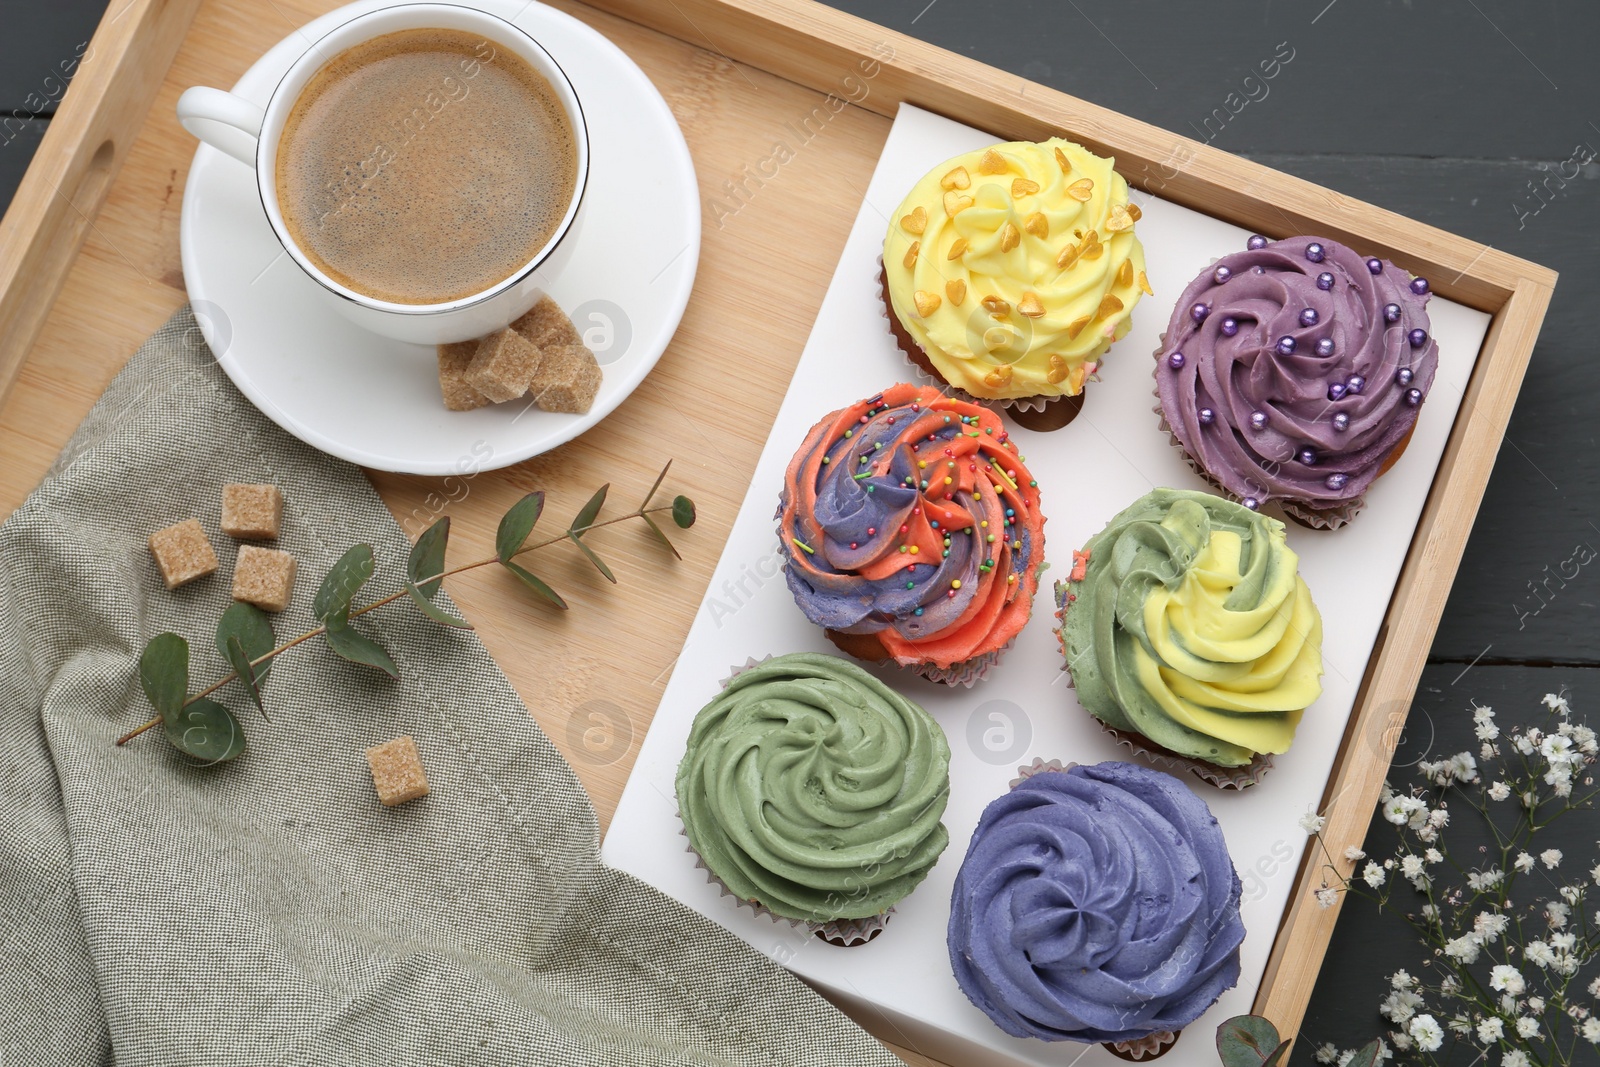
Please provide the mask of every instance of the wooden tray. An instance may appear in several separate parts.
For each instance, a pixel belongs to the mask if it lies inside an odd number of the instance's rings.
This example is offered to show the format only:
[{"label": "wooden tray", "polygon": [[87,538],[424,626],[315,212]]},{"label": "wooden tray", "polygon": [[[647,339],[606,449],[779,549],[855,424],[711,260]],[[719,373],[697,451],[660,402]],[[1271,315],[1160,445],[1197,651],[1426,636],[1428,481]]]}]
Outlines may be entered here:
[{"label": "wooden tray", "polygon": [[[617,414],[577,441],[526,464],[454,485],[392,474],[372,477],[393,512],[413,534],[448,509],[460,552],[487,552],[499,513],[528,488],[548,489],[553,507],[575,509],[600,481],[643,489],[663,456],[677,454],[672,481],[699,501],[703,524],[684,539],[685,563],[664,567],[654,546],[631,531],[603,531],[623,588],[601,587],[578,561],[550,573],[575,610],[555,620],[499,574],[468,573],[452,591],[542,726],[573,763],[606,823],[738,505],[888,130],[888,117],[904,100],[1011,139],[1066,135],[1115,160],[1132,185],[1273,237],[1315,231],[1426,276],[1439,294],[1494,316],[1393,598],[1324,802],[1331,852],[1362,841],[1556,280],[1554,272],[804,0],[555,0],[625,48],[659,85],[683,127],[698,167],[707,223],[697,290],[676,339],[650,379]],[[194,144],[172,117],[177,94],[191,84],[229,85],[270,45],[339,0],[115,0],[0,229],[0,395],[0,504],[8,514],[38,481],[78,422],[128,356],[184,299],[177,244],[178,206]],[[1289,1034],[1299,1028],[1338,910],[1316,908],[1305,889],[1320,876],[1307,865],[1278,934],[1256,1006]],[[597,716],[630,736],[596,754],[583,739]],[[780,168],[771,167],[776,139],[802,142]],[[708,426],[722,446],[707,455]]]}]

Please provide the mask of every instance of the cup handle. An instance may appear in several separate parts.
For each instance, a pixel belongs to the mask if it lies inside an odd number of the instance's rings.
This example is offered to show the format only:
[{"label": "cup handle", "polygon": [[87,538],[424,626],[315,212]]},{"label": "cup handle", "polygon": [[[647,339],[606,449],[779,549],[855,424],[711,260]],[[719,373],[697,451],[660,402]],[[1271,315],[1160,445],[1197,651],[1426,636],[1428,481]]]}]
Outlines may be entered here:
[{"label": "cup handle", "polygon": [[254,168],[258,138],[266,116],[263,109],[240,97],[218,89],[205,87],[190,87],[179,97],[176,109],[178,119],[185,130],[205,143]]}]

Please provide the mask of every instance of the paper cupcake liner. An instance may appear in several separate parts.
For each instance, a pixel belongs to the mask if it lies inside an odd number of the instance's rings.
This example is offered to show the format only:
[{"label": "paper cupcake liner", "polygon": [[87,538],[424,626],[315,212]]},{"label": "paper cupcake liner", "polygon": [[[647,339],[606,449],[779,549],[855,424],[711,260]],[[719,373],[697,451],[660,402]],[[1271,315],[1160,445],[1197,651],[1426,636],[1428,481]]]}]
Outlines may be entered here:
[{"label": "paper cupcake liner", "polygon": [[[1335,508],[1325,509],[1314,509],[1303,503],[1280,497],[1270,498],[1269,503],[1282,511],[1286,517],[1307,528],[1333,530],[1341,527],[1353,519],[1365,506],[1365,496],[1354,498]],[[1155,362],[1152,373],[1153,391],[1156,401],[1153,410],[1158,416],[1160,430],[1168,436],[1170,444],[1176,449],[1190,468],[1221,495],[1235,502],[1241,502],[1239,497],[1220,483],[1189,451],[1173,431],[1167,418],[1159,393],[1159,376],[1163,357],[1166,353],[1166,332],[1160,335],[1161,343],[1155,351]]]},{"label": "paper cupcake liner", "polygon": [[1014,789],[1027,779],[1040,774],[1050,772],[1059,772],[1064,773],[1079,765],[1075,762],[1063,763],[1058,759],[1053,759],[1046,761],[1036,756],[1030,764],[1017,767],[1018,776],[1009,782],[1009,788]]},{"label": "paper cupcake liner", "polygon": [[1103,1047],[1121,1059],[1136,1062],[1152,1060],[1160,1057],[1173,1048],[1182,1031],[1160,1031],[1132,1041],[1111,1042],[1103,1043]]},{"label": "paper cupcake liner", "polygon": [[[1013,398],[991,398],[979,397],[949,383],[935,372],[930,358],[897,320],[889,297],[886,274],[880,254],[877,280],[881,297],[881,309],[887,329],[921,383],[937,388],[953,398],[978,405],[1005,409],[1015,417],[1032,414],[1036,423],[1058,405],[1069,404],[1070,412],[1058,425],[1047,428],[1054,429],[1064,426],[1081,410],[1083,396],[1090,382],[1098,382],[1098,363],[1110,348],[1111,342],[1109,338],[1091,357],[1097,368],[1086,374],[1084,388],[1078,395],[1036,396]],[[1033,425],[1026,428],[1044,430],[1044,425]],[[1075,407],[1070,407],[1073,400],[1079,401]]]},{"label": "paper cupcake liner", "polygon": [[1014,637],[1000,647],[969,660],[943,667],[932,664],[916,664],[907,668],[912,672],[931,681],[951,686],[971,687],[988,676],[991,669],[999,663],[1005,653],[1016,642]]},{"label": "paper cupcake liner", "polygon": [[[1182,755],[1158,745],[1141,734],[1112,727],[1090,713],[1091,718],[1119,744],[1165,770],[1191,773],[1219,789],[1241,790],[1257,784],[1274,765],[1273,755],[1258,752],[1249,763],[1241,767],[1229,768]],[[1064,633],[1067,612],[1071,602],[1066,599],[1070,595],[1069,580],[1055,582],[1056,613],[1056,634],[1069,686],[1075,688],[1070,664],[1067,660]]]}]

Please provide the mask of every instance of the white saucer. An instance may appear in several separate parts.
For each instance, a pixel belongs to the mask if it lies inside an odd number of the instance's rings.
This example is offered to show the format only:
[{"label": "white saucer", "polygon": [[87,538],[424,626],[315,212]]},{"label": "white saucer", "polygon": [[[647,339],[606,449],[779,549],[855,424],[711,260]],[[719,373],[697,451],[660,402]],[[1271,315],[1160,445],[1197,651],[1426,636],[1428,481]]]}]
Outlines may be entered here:
[{"label": "white saucer", "polygon": [[[189,172],[182,208],[180,245],[186,288],[203,333],[225,372],[248,398],[278,425],[318,449],[370,468],[426,475],[454,474],[507,466],[556,447],[588,429],[616,408],[645,378],[672,338],[691,292],[700,251],[700,208],[693,164],[681,132],[663,98],[636,64],[602,35],[563,12],[522,0],[458,0],[512,21],[540,42],[562,66],[583,102],[591,143],[591,173],[572,260],[546,287],[568,313],[603,366],[605,381],[587,415],[551,414],[518,402],[466,412],[447,412],[440,402],[434,348],[383,339],[360,329],[317,300],[316,284],[284,253],[267,223],[249,167],[201,144]],[[361,0],[320,17],[268,51],[231,90],[262,105],[305,44],[357,15],[387,6],[392,0]]]}]

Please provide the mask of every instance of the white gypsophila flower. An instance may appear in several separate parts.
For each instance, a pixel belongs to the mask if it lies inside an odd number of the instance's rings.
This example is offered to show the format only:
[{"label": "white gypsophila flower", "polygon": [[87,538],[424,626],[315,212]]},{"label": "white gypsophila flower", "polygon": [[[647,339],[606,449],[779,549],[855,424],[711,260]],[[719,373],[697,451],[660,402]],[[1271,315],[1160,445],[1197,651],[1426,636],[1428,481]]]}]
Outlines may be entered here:
[{"label": "white gypsophila flower", "polygon": [[1535,940],[1528,943],[1523,950],[1524,958],[1529,962],[1543,969],[1551,966],[1555,961],[1556,957],[1549,944],[1542,940]]},{"label": "white gypsophila flower", "polygon": [[1404,825],[1410,821],[1414,813],[1425,806],[1421,801],[1414,797],[1397,794],[1390,797],[1383,806],[1382,810],[1385,819],[1394,825]]},{"label": "white gypsophila flower", "polygon": [[1436,864],[1443,861],[1443,854],[1436,848],[1429,847],[1424,853],[1424,861],[1430,864]]},{"label": "white gypsophila flower", "polygon": [[1495,867],[1482,872],[1473,872],[1468,874],[1468,887],[1479,892],[1487,892],[1498,888],[1504,878],[1504,872]]},{"label": "white gypsophila flower", "polygon": [[1336,1062],[1336,1067],[1347,1067],[1350,1062],[1354,1057],[1355,1049],[1345,1051],[1340,1054]]},{"label": "white gypsophila flower", "polygon": [[1560,887],[1559,892],[1565,902],[1569,905],[1576,905],[1581,899],[1583,895],[1583,887],[1574,885]]},{"label": "white gypsophila flower", "polygon": [[1391,975],[1391,988],[1398,990],[1404,990],[1413,988],[1417,983],[1416,979],[1409,975],[1406,970],[1402,969],[1395,972]]},{"label": "white gypsophila flower", "polygon": [[1493,721],[1478,724],[1475,728],[1475,734],[1480,741],[1488,742],[1497,739],[1499,735],[1499,728]]},{"label": "white gypsophila flower", "polygon": [[1435,905],[1431,904],[1424,904],[1421,908],[1421,913],[1425,919],[1432,921],[1438,917],[1438,909]]},{"label": "white gypsophila flower", "polygon": [[1415,878],[1423,873],[1423,863],[1422,858],[1413,854],[1408,854],[1401,859],[1401,873],[1408,878]]},{"label": "white gypsophila flower", "polygon": [[1464,964],[1470,965],[1478,959],[1480,951],[1479,944],[1475,936],[1469,933],[1448,941],[1443,948],[1444,954]]},{"label": "white gypsophila flower", "polygon": [[1452,1018],[1447,1025],[1450,1032],[1463,1035],[1469,1034],[1472,1030],[1472,1025],[1468,1017],[1462,1014],[1458,1014]]},{"label": "white gypsophila flower", "polygon": [[1525,1039],[1530,1039],[1536,1036],[1539,1031],[1538,1019],[1525,1016],[1516,1020],[1516,1029],[1519,1036]]},{"label": "white gypsophila flower", "polygon": [[1474,932],[1483,944],[1494,944],[1509,926],[1509,918],[1505,915],[1486,912],[1481,912],[1474,918]]},{"label": "white gypsophila flower", "polygon": [[1323,1064],[1331,1064],[1335,1063],[1339,1055],[1338,1049],[1330,1042],[1324,1044],[1318,1048],[1314,1054],[1314,1057],[1317,1062]]},{"label": "white gypsophila flower", "polygon": [[1451,773],[1456,780],[1464,782],[1474,782],[1478,777],[1476,760],[1470,753],[1463,751],[1452,756],[1449,761]]},{"label": "white gypsophila flower", "polygon": [[1563,798],[1570,797],[1572,790],[1572,784],[1570,778],[1558,781],[1553,784],[1553,792],[1555,796]]},{"label": "white gypsophila flower", "polygon": [[1475,724],[1482,724],[1494,720],[1495,714],[1491,706],[1480,706],[1473,704],[1473,719]]},{"label": "white gypsophila flower", "polygon": [[1546,737],[1540,745],[1540,752],[1545,758],[1553,763],[1565,764],[1575,759],[1573,743],[1570,738],[1558,733]]},{"label": "white gypsophila flower", "polygon": [[1413,1043],[1409,1035],[1401,1031],[1392,1031],[1390,1037],[1395,1048],[1401,1051],[1407,1051],[1412,1047]]},{"label": "white gypsophila flower", "polygon": [[1416,1009],[1423,1005],[1423,998],[1412,990],[1395,989],[1380,1004],[1379,1011],[1382,1016],[1389,1019],[1397,1025],[1402,1026],[1415,1015]]},{"label": "white gypsophila flower", "polygon": [[1600,1017],[1591,1017],[1584,1022],[1581,1031],[1582,1037],[1592,1044],[1600,1044]]},{"label": "white gypsophila flower", "polygon": [[1320,907],[1327,908],[1334,906],[1338,901],[1338,890],[1331,887],[1322,887],[1315,891],[1315,897]]},{"label": "white gypsophila flower", "polygon": [[1557,711],[1564,716],[1570,713],[1570,707],[1564,696],[1552,693],[1547,693],[1541,700],[1547,708],[1551,710]]},{"label": "white gypsophila flower", "polygon": [[1448,826],[1450,817],[1448,809],[1441,805],[1440,807],[1430,812],[1428,818],[1428,825],[1435,829],[1442,829]]},{"label": "white gypsophila flower", "polygon": [[1551,936],[1550,941],[1553,948],[1559,952],[1572,952],[1576,945],[1576,933],[1569,931],[1562,931]]},{"label": "white gypsophila flower", "polygon": [[1503,781],[1496,781],[1487,791],[1490,798],[1495,801],[1503,801],[1509,798],[1510,794],[1510,787]]},{"label": "white gypsophila flower", "polygon": [[1567,925],[1571,910],[1569,906],[1559,901],[1548,901],[1545,908],[1547,923],[1552,929],[1562,929]]},{"label": "white gypsophila flower", "polygon": [[1514,747],[1523,755],[1532,755],[1536,748],[1537,742],[1532,739],[1530,735],[1537,731],[1530,731],[1530,734],[1513,734],[1512,739]]},{"label": "white gypsophila flower", "polygon": [[1408,1032],[1420,1050],[1428,1052],[1436,1051],[1443,1043],[1444,1032],[1432,1015],[1424,1014],[1417,1016],[1410,1021]]},{"label": "white gypsophila flower", "polygon": [[1547,869],[1554,869],[1559,866],[1563,858],[1563,852],[1559,849],[1552,848],[1542,851],[1538,857]]},{"label": "white gypsophila flower", "polygon": [[[1366,853],[1359,847],[1353,845],[1347,847],[1344,852],[1345,859],[1352,862],[1358,862],[1366,857]],[[1597,885],[1600,885],[1600,866],[1596,866],[1596,876],[1595,874]]]},{"label": "white gypsophila flower", "polygon": [[1501,964],[1493,967],[1490,974],[1490,988],[1496,992],[1505,993],[1512,997],[1521,995],[1526,987],[1524,978],[1516,968],[1506,964]]},{"label": "white gypsophila flower", "polygon": [[1514,1014],[1518,1009],[1518,1003],[1517,998],[1509,993],[1506,993],[1501,996],[1499,1005],[1501,1012],[1509,1016]]},{"label": "white gypsophila flower", "polygon": [[1480,1043],[1491,1044],[1500,1040],[1504,1032],[1503,1022],[1500,1018],[1492,1016],[1480,1021],[1477,1026],[1477,1036]]},{"label": "white gypsophila flower", "polygon": [[1586,988],[1591,997],[1600,998],[1600,977],[1596,977]]},{"label": "white gypsophila flower", "polygon": [[1362,879],[1372,888],[1379,888],[1384,884],[1386,877],[1384,869],[1374,862],[1368,861],[1362,873]]},{"label": "white gypsophila flower", "polygon": [[1480,748],[1480,757],[1486,760],[1497,758],[1500,754],[1499,747],[1489,742],[1484,742]]},{"label": "white gypsophila flower", "polygon": [[1326,824],[1326,817],[1308,811],[1299,818],[1299,826],[1309,835],[1314,835],[1320,833]]},{"label": "white gypsophila flower", "polygon": [[1525,851],[1520,853],[1513,862],[1513,867],[1518,871],[1522,873],[1527,873],[1532,870],[1536,862],[1533,856],[1529,853]]},{"label": "white gypsophila flower", "polygon": [[1441,979],[1439,988],[1441,994],[1447,997],[1454,997],[1460,990],[1460,983],[1453,974],[1447,974]]},{"label": "white gypsophila flower", "polygon": [[1535,1014],[1543,1012],[1546,1002],[1542,997],[1533,996],[1527,999],[1526,1003],[1528,1011]]},{"label": "white gypsophila flower", "polygon": [[1506,1052],[1503,1057],[1501,1062],[1503,1067],[1529,1067],[1530,1062],[1526,1053],[1518,1049],[1513,1049]]}]

